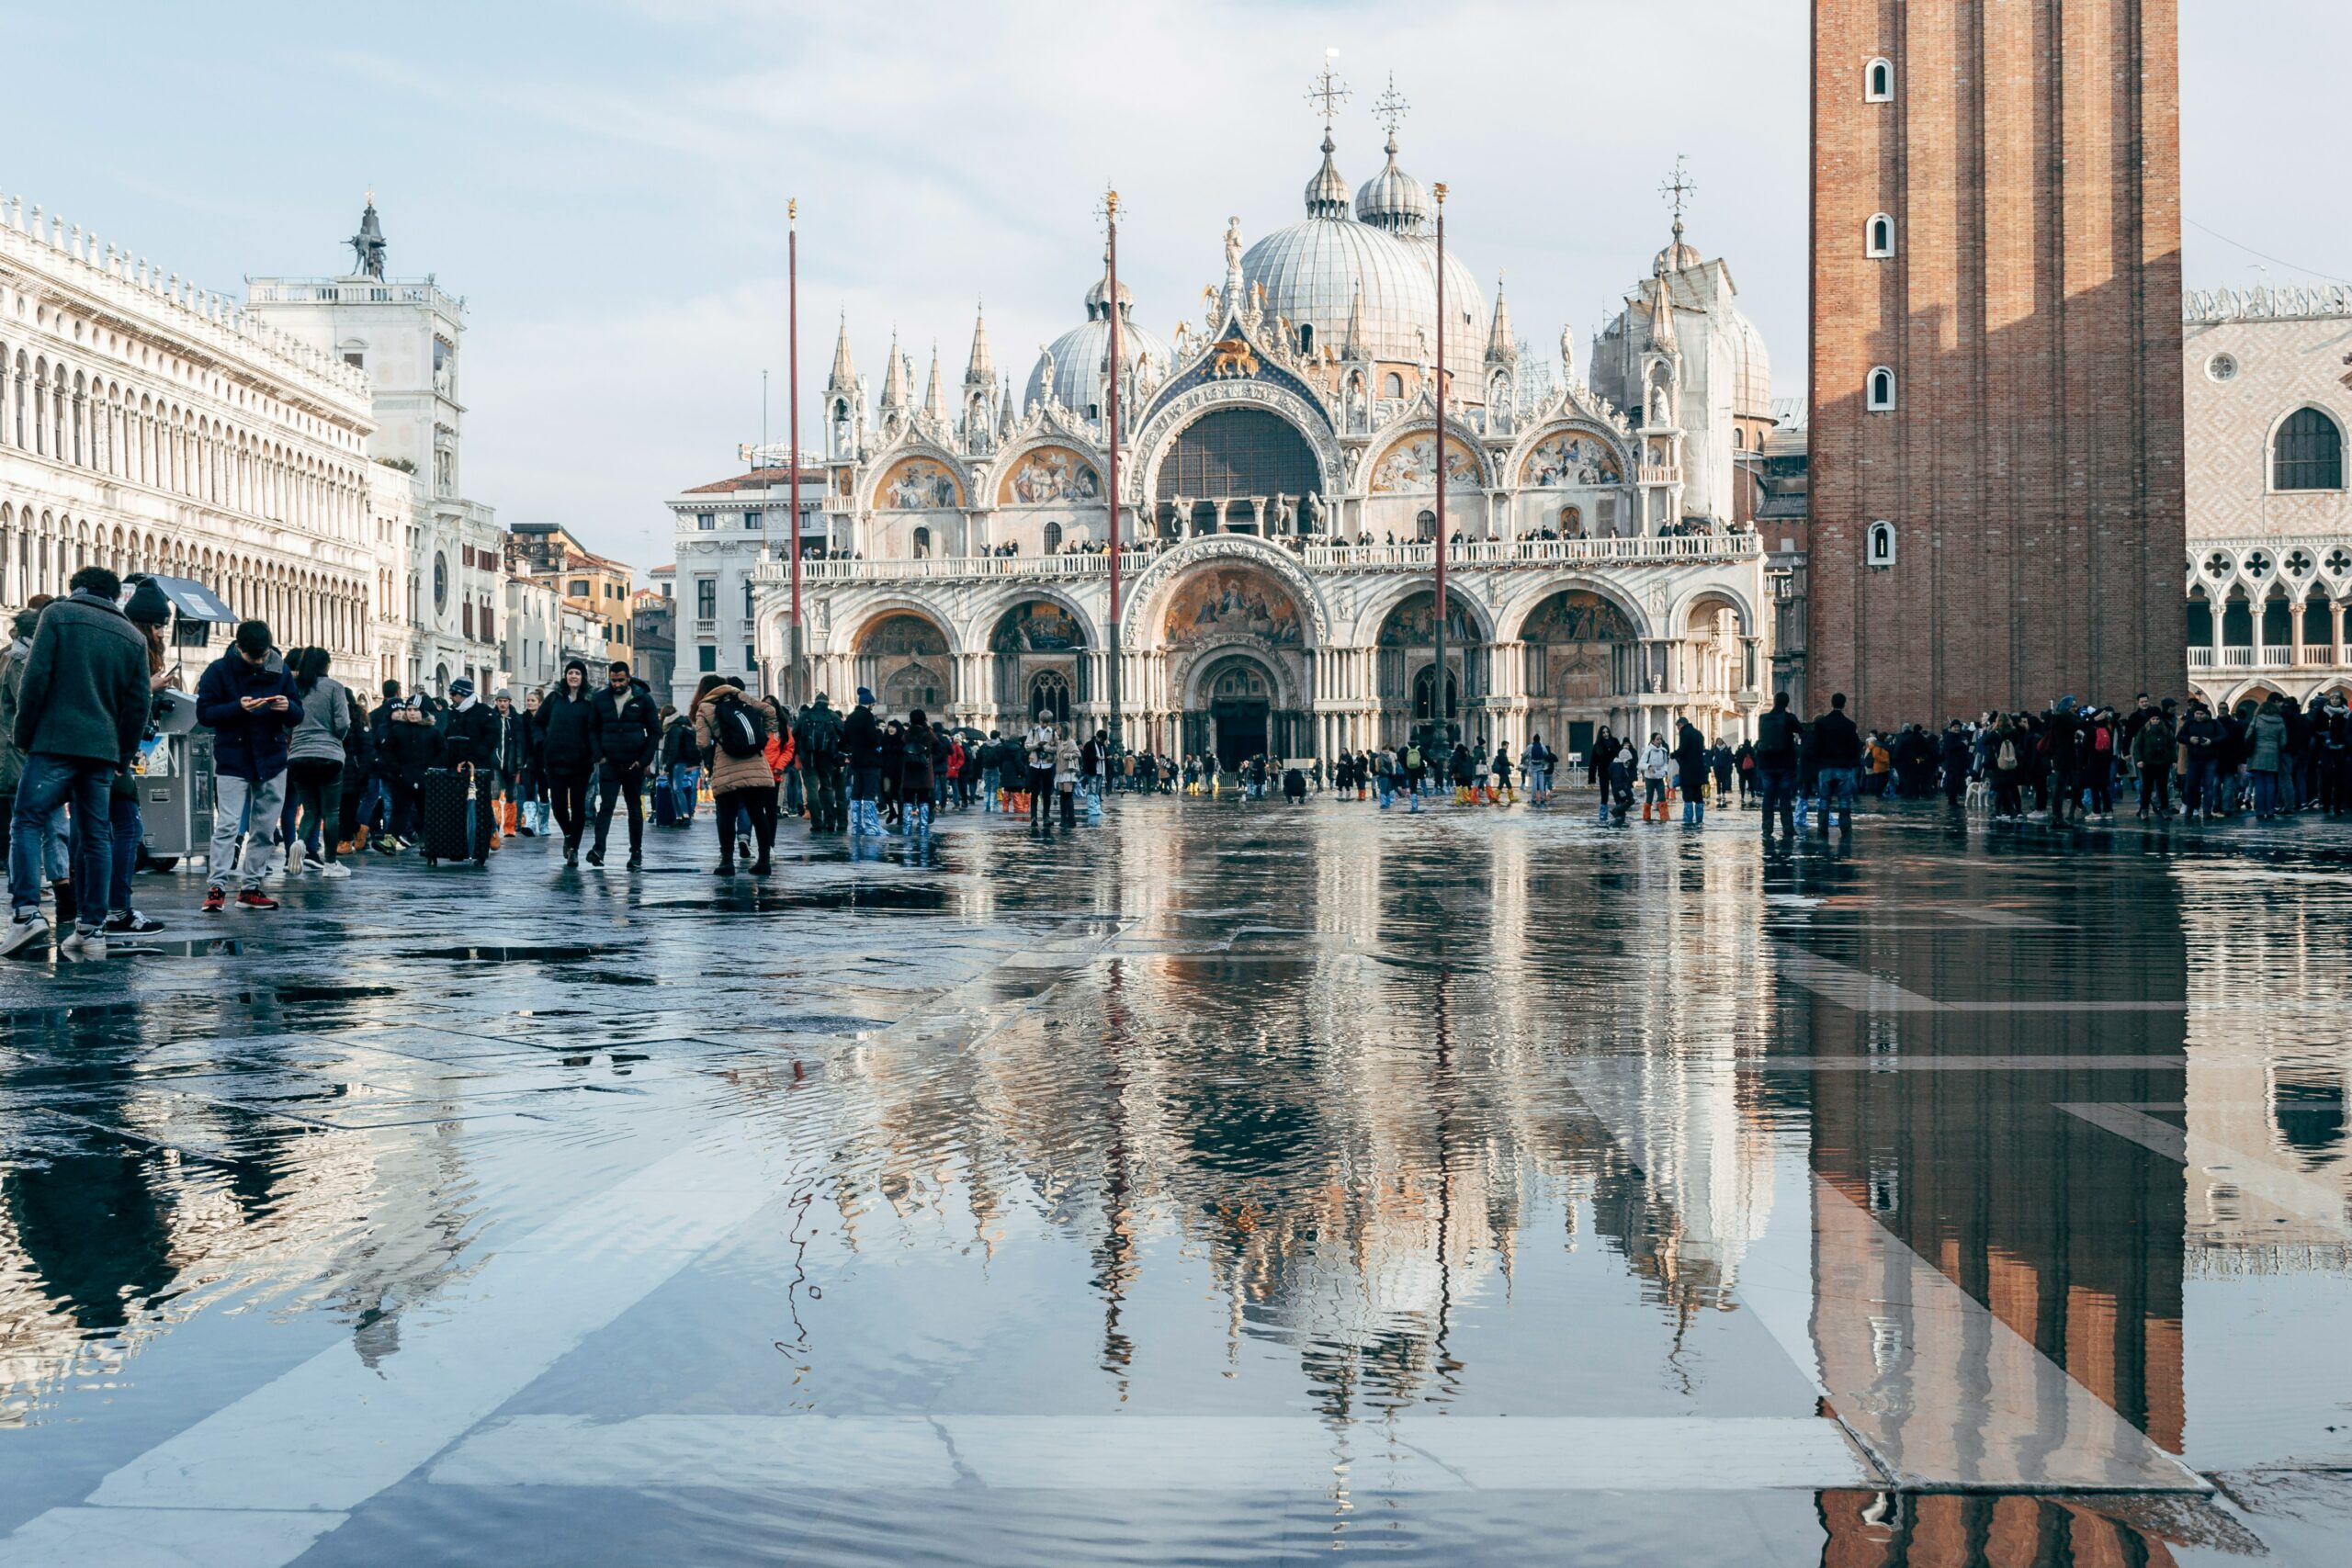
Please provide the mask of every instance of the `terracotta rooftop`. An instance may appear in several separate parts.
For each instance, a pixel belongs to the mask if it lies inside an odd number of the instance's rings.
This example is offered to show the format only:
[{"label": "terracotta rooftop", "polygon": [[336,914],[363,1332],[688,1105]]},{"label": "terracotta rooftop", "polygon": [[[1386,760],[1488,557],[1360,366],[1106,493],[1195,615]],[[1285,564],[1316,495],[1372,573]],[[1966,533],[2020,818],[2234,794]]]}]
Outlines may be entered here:
[{"label": "terracotta rooftop", "polygon": [[[789,485],[792,471],[786,466],[754,469],[718,480],[693,487],[682,492],[687,494],[718,494]],[[803,485],[823,483],[823,470],[804,465],[801,469]]]}]

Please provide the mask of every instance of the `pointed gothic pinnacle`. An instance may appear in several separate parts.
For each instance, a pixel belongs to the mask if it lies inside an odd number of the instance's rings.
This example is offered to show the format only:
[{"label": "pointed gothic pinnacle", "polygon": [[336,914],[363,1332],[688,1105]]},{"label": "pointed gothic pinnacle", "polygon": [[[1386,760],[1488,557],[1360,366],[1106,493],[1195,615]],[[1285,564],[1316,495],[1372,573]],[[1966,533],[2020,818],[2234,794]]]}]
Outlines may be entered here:
[{"label": "pointed gothic pinnacle", "polygon": [[854,387],[855,379],[846,326],[845,308],[841,315],[836,344],[829,383],[829,389],[844,390]]},{"label": "pointed gothic pinnacle", "polygon": [[982,387],[994,378],[992,359],[986,332],[983,303],[976,307],[976,322],[965,381],[967,387]]},{"label": "pointed gothic pinnacle", "polygon": [[922,412],[933,418],[944,423],[947,417],[941,376],[938,347],[935,339],[933,347]]}]

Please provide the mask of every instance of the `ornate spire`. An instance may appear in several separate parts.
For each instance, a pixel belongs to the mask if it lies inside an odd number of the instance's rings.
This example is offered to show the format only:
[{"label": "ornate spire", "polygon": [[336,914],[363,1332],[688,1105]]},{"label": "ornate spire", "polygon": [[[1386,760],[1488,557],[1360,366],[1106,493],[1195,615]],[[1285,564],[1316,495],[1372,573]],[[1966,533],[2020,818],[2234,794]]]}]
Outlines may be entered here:
[{"label": "ornate spire", "polygon": [[1343,353],[1348,359],[1368,359],[1370,355],[1364,343],[1363,325],[1363,286],[1360,277],[1356,282],[1351,306],[1343,344]]},{"label": "ornate spire", "polygon": [[380,229],[377,209],[373,204],[372,190],[368,191],[360,230],[348,243],[355,251],[355,275],[381,279],[385,276],[387,242]]},{"label": "ornate spire", "polygon": [[841,318],[831,373],[827,385],[828,393],[854,391],[856,380],[852,360],[844,310]]},{"label": "ornate spire", "polygon": [[1504,291],[1502,276],[1498,273],[1498,288],[1487,353],[1488,363],[1504,364],[1516,363],[1518,354]]},{"label": "ornate spire", "polygon": [[967,389],[985,389],[988,383],[995,379],[990,352],[986,332],[983,306],[976,311],[976,321],[967,372],[964,378]]},{"label": "ornate spire", "polygon": [[897,337],[894,330],[889,351],[880,406],[884,413],[907,412],[910,405],[910,377],[905,358],[899,350]]},{"label": "ornate spire", "polygon": [[1000,432],[1010,431],[1017,417],[1013,397],[1010,386],[1009,376],[1002,382],[1002,399],[1000,416]]},{"label": "ornate spire", "polygon": [[1662,258],[1650,283],[1650,336],[1652,347],[1661,352],[1679,353],[1669,276]]},{"label": "ornate spire", "polygon": [[1349,212],[1348,188],[1333,160],[1335,143],[1328,127],[1321,146],[1323,156],[1322,165],[1306,188],[1306,211],[1310,218],[1345,219]]},{"label": "ornate spire", "polygon": [[922,408],[923,413],[933,421],[944,425],[948,417],[942,381],[937,344],[934,340]]},{"label": "ornate spire", "polygon": [[1683,213],[1690,197],[1695,195],[1697,186],[1688,178],[1685,158],[1679,154],[1670,178],[1660,186],[1660,194],[1667,197],[1673,214],[1670,244],[1659,253],[1653,270],[1659,274],[1677,272],[1700,265],[1702,259],[1697,251],[1684,241]]}]

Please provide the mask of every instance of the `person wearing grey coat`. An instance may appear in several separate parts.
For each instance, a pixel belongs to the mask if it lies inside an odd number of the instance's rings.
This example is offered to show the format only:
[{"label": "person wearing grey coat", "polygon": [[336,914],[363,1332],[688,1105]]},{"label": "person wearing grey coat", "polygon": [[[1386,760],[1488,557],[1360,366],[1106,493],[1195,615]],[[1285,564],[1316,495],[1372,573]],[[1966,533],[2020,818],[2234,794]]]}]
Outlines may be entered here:
[{"label": "person wearing grey coat", "polygon": [[349,872],[337,862],[337,842],[341,833],[342,773],[346,761],[345,741],[354,723],[349,693],[327,673],[331,655],[322,648],[303,649],[294,678],[302,715],[288,738],[288,776],[296,806],[296,828],[287,845],[288,873],[300,872],[305,844],[316,834],[320,874],[329,877],[347,876]]},{"label": "person wearing grey coat", "polygon": [[2251,749],[2249,767],[2253,779],[2256,819],[2267,819],[2284,809],[2292,809],[2291,793],[2286,787],[2289,765],[2286,751],[2289,726],[2278,710],[2278,698],[2266,702],[2248,728],[2248,743]]}]

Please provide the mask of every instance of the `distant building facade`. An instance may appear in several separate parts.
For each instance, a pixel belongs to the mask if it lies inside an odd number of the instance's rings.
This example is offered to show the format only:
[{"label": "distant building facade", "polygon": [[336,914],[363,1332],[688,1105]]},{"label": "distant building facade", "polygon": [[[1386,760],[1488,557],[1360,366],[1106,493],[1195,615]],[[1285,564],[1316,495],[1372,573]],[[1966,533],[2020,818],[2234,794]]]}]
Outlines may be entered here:
[{"label": "distant building facade", "polygon": [[[763,561],[786,561],[790,547],[791,476],[789,450],[771,447],[751,454],[756,464],[744,472],[693,487],[669,498],[676,557],[667,583],[673,599],[671,699],[683,705],[704,673],[721,672],[748,677],[757,686],[764,678],[754,579]],[[800,482],[802,548],[811,562],[828,555],[827,471],[814,451],[803,450]]]},{"label": "distant building facade", "polygon": [[2233,707],[2277,693],[2302,702],[2324,691],[2352,688],[2352,650],[2346,645],[2346,607],[2352,602],[2352,490],[2347,490],[2346,434],[2352,416],[2352,288],[2222,290],[2189,295],[2184,308],[2184,369],[2188,432],[2186,597],[2188,683],[2210,702]]}]

